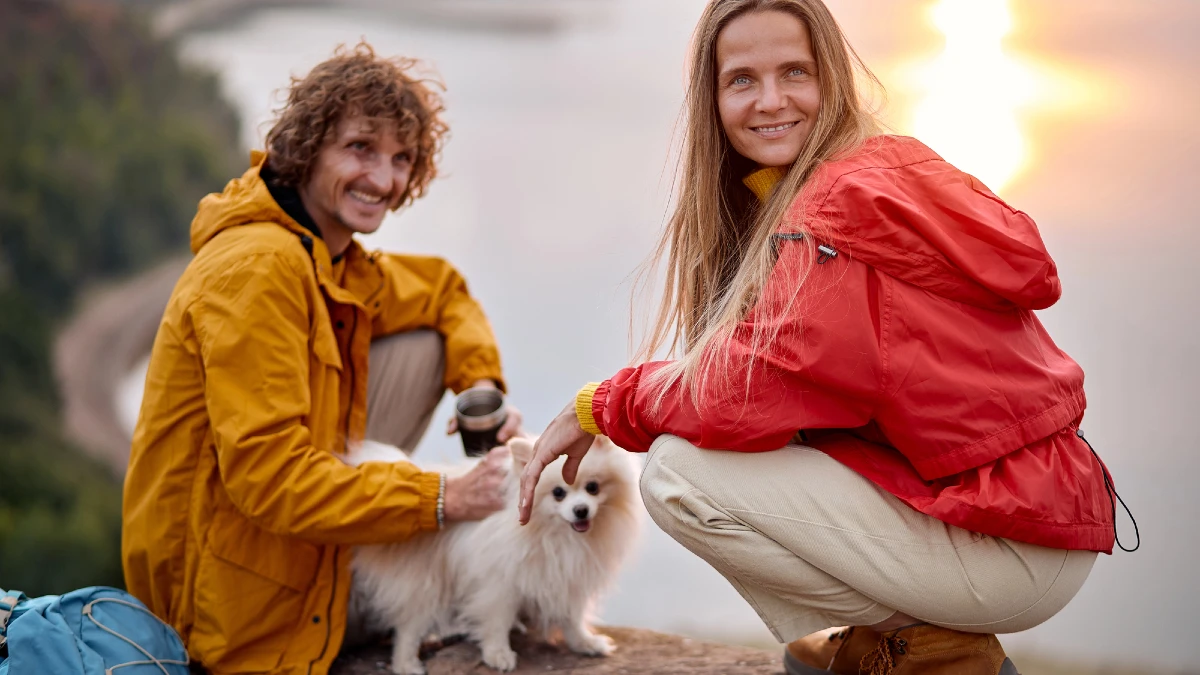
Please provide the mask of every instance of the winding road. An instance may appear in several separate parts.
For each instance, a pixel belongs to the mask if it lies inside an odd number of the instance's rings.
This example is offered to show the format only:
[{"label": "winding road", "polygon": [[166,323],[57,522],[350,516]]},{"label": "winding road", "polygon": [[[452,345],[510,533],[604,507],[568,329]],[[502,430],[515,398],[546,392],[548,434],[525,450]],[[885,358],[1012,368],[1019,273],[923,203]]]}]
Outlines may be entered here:
[{"label": "winding road", "polygon": [[121,384],[133,367],[149,353],[163,312],[175,283],[191,258],[187,256],[172,259],[129,279],[99,286],[83,294],[77,301],[78,311],[58,334],[54,348],[54,366],[63,408],[62,419],[66,436],[90,454],[106,463],[117,477],[123,476],[128,460],[131,439],[118,413],[118,392]]}]

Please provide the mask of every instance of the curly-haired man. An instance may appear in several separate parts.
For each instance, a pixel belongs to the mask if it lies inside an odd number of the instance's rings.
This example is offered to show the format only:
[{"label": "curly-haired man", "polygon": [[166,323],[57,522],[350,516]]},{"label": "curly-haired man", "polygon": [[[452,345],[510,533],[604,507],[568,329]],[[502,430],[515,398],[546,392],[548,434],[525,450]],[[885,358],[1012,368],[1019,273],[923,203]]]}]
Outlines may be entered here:
[{"label": "curly-haired man", "polygon": [[[195,664],[217,675],[244,673],[324,674],[340,649],[348,621],[350,545],[398,542],[451,521],[483,518],[502,507],[503,448],[495,450],[469,474],[454,479],[406,465],[374,463],[351,469],[336,457],[350,444],[368,437],[411,449],[422,436],[445,389],[503,385],[499,355],[489,323],[458,273],[441,258],[367,253],[352,236],[377,231],[387,213],[420,198],[436,174],[436,161],[446,129],[437,92],[412,75],[414,61],[380,58],[365,44],[340,52],[292,84],[290,96],[267,140],[267,153],[253,153],[250,170],[201,202],[190,232],[194,257],[172,294],[154,344],[125,484],[122,552],[127,588],[179,631]],[[517,432],[521,415],[511,408],[501,441]]]}]

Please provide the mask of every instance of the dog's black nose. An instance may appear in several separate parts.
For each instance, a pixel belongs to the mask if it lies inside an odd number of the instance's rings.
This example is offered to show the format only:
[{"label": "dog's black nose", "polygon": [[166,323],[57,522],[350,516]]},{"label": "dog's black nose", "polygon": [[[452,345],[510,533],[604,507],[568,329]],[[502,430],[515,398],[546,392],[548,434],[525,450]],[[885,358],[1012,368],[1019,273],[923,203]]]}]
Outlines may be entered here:
[{"label": "dog's black nose", "polygon": [[587,518],[589,513],[589,507],[581,505],[574,507],[573,511],[577,519],[583,520]]}]

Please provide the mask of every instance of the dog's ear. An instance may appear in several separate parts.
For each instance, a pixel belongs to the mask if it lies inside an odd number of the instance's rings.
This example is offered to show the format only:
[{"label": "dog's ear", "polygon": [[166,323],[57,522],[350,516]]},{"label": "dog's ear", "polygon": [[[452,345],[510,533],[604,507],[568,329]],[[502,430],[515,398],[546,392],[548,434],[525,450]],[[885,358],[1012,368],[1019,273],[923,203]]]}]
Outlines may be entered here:
[{"label": "dog's ear", "polygon": [[514,463],[522,467],[528,464],[533,455],[534,444],[537,438],[515,437],[509,440],[507,444],[512,454]]}]

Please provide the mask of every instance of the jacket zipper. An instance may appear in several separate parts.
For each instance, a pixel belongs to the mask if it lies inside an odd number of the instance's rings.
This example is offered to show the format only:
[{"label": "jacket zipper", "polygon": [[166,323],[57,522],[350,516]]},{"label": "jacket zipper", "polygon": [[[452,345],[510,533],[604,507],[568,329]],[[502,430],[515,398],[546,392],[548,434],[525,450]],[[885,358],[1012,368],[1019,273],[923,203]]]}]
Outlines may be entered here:
[{"label": "jacket zipper", "polygon": [[[339,563],[341,548],[335,544],[333,560],[334,569],[331,590],[325,616],[325,637],[321,651],[316,658],[311,661],[306,672],[311,675],[314,666],[323,659],[328,650],[332,628],[331,622],[332,610],[336,597],[339,574]],[[352,356],[346,360],[349,371],[351,396],[344,429],[344,439],[349,439],[356,382],[356,372]],[[354,339],[357,333],[358,313],[357,308],[352,306],[352,310],[354,314],[348,343],[352,348]],[[302,236],[301,241],[309,255],[313,255],[311,238],[307,236]],[[377,295],[384,285],[382,281],[371,297]],[[318,282],[320,277],[318,273]]]},{"label": "jacket zipper", "polygon": [[[312,667],[325,657],[325,652],[329,650],[329,640],[334,629],[334,623],[331,618],[334,614],[334,602],[337,597],[337,574],[338,568],[337,561],[342,553],[342,546],[334,544],[334,582],[329,592],[329,603],[325,608],[325,643],[321,646],[319,655],[308,663],[308,675],[312,675]],[[354,407],[354,390],[356,382],[353,353],[346,360],[350,374],[350,396],[349,407],[346,413],[346,426],[343,437],[348,439],[350,435],[350,419],[353,415]],[[358,307],[352,307],[354,318],[350,323],[349,352],[353,352],[354,338],[359,332],[359,314]]]}]

